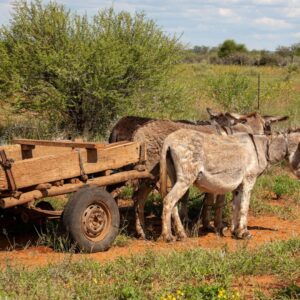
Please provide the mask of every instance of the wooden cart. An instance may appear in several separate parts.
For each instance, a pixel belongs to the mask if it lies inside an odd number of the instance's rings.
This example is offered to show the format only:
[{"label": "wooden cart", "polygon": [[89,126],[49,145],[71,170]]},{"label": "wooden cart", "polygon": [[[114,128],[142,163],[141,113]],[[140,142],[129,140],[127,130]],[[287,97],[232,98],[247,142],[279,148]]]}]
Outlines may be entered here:
[{"label": "wooden cart", "polygon": [[[48,217],[62,217],[66,229],[82,251],[93,252],[108,250],[118,233],[120,219],[118,207],[112,195],[103,188],[133,179],[147,178],[152,176],[143,168],[146,157],[145,145],[135,142],[119,142],[110,144],[83,142],[18,139],[13,141],[13,145],[4,146],[0,147],[0,208],[5,209],[13,207],[19,207],[36,212]],[[43,198],[67,194],[73,193],[63,211],[54,211],[35,206],[35,201]]]}]

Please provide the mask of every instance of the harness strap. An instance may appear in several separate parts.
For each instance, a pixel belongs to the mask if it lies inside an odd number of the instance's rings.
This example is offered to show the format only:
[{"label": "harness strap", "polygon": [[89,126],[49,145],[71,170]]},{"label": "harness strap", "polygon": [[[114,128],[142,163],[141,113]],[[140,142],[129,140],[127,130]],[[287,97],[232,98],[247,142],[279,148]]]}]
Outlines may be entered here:
[{"label": "harness strap", "polygon": [[248,134],[254,146],[255,150],[257,156],[258,164],[260,164],[260,161],[258,151],[257,146],[254,139],[254,135],[250,133]]}]

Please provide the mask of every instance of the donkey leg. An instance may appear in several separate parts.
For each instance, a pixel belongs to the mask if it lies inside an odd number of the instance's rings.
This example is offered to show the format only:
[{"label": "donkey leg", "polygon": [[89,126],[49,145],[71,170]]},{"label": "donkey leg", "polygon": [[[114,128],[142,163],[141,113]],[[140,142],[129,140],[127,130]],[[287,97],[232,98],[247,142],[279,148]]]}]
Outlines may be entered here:
[{"label": "donkey leg", "polygon": [[188,190],[181,199],[180,204],[180,212],[179,214],[181,218],[183,221],[183,223],[187,223],[191,221],[189,218],[188,213],[188,206],[189,194],[189,190]]},{"label": "donkey leg", "polygon": [[[238,208],[239,208],[235,214],[236,218],[235,227],[233,233],[236,238],[243,239],[248,239],[252,237],[250,233],[247,229],[247,225],[249,206],[250,202],[251,192],[255,183],[255,179],[251,178],[246,180],[242,183],[242,187],[240,191],[240,202]],[[237,208],[236,206],[235,209]]]},{"label": "donkey leg", "polygon": [[214,229],[210,224],[210,210],[214,203],[214,195],[212,194],[206,193],[204,197],[204,200],[202,214],[202,219],[203,229],[207,231],[214,231]]},{"label": "donkey leg", "polygon": [[[176,236],[177,234],[178,239],[183,240],[183,239],[187,238],[187,236],[183,225],[181,221],[180,215],[178,209],[178,205],[175,205],[175,206],[172,211],[172,216],[174,224],[175,230]],[[169,159],[167,159],[168,177],[169,175],[170,182],[172,186],[174,186],[176,182],[176,173],[175,169],[173,165]],[[184,214],[187,215],[188,212],[187,205],[189,195],[189,191],[187,190],[181,199],[184,203],[183,204],[185,210]]]},{"label": "donkey leg", "polygon": [[[187,238],[187,233],[186,235],[185,229],[181,221],[180,214],[178,209],[178,205],[175,205],[175,206],[172,212],[172,218],[174,223],[175,231],[176,235],[179,240],[183,240]],[[184,205],[185,212],[184,213],[187,217],[188,219],[188,208],[187,206],[189,194],[189,189],[180,200],[184,202],[181,204],[185,204],[181,207],[182,209]],[[187,221],[186,217],[185,216],[185,221]]]},{"label": "donkey leg", "polygon": [[224,232],[227,228],[227,227],[223,222],[223,208],[225,204],[225,195],[218,195],[216,198],[215,208],[215,212],[214,225],[216,233],[222,236],[224,236]]},{"label": "donkey leg", "polygon": [[177,181],[176,183],[171,190],[166,196],[163,201],[162,225],[162,233],[160,238],[168,242],[176,240],[174,239],[176,238],[172,235],[171,228],[171,214],[175,205],[185,193],[188,189],[191,184],[181,181]]},{"label": "donkey leg", "polygon": [[134,193],[133,198],[135,205],[135,222],[136,232],[139,238],[142,239],[146,239],[144,228],[144,208],[147,198],[152,189],[151,183],[143,181],[138,190]]},{"label": "donkey leg", "polygon": [[172,211],[172,216],[174,224],[176,234],[178,238],[178,240],[183,240],[187,238],[187,234],[186,233],[183,225],[181,221],[178,209],[178,205],[175,205],[175,206]]},{"label": "donkey leg", "polygon": [[233,235],[236,230],[238,226],[239,218],[239,214],[241,202],[242,188],[241,184],[233,193],[232,210],[232,220],[231,231]]}]

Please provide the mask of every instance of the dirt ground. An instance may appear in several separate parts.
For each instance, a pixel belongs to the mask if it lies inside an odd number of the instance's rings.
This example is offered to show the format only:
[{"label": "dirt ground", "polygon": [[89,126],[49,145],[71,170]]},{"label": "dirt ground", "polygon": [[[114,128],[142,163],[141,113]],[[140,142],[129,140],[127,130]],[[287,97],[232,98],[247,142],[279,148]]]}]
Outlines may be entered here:
[{"label": "dirt ground", "polygon": [[[274,216],[261,216],[259,217],[249,216],[249,229],[254,238],[247,241],[236,240],[231,237],[229,231],[225,237],[220,237],[212,233],[205,233],[200,231],[200,236],[195,238],[190,238],[185,241],[180,241],[172,243],[168,243],[153,241],[143,241],[131,238],[126,246],[122,247],[115,246],[106,252],[90,254],[80,254],[58,253],[47,247],[26,246],[31,237],[30,233],[15,236],[13,242],[9,241],[5,236],[0,238],[0,266],[4,267],[8,265],[23,265],[27,267],[31,267],[44,266],[50,263],[56,263],[66,259],[77,260],[89,258],[99,262],[103,262],[113,260],[119,257],[124,257],[137,254],[142,254],[149,250],[161,252],[177,251],[199,247],[206,249],[212,249],[224,247],[228,247],[231,251],[242,247],[246,247],[255,248],[267,242],[278,240],[285,240],[300,236],[300,219],[294,220],[284,220]],[[15,248],[13,243],[17,245]],[[12,248],[14,250],[6,250]]]},{"label": "dirt ground", "polygon": [[[286,220],[273,216],[254,216],[250,214],[249,218],[248,227],[253,237],[252,239],[247,241],[237,240],[232,238],[228,230],[223,238],[213,233],[202,232],[200,228],[198,237],[189,238],[185,241],[179,241],[172,243],[166,243],[153,240],[143,241],[133,238],[129,238],[124,247],[114,246],[106,252],[90,254],[59,253],[49,247],[41,246],[30,246],[29,241],[34,245],[37,235],[35,231],[31,229],[25,230],[24,225],[18,225],[13,234],[4,235],[0,235],[0,268],[5,269],[8,265],[13,266],[23,266],[26,268],[34,268],[66,261],[78,261],[84,259],[91,259],[101,263],[114,260],[120,257],[127,257],[133,255],[140,255],[150,250],[159,253],[166,253],[172,251],[180,251],[190,249],[200,248],[207,249],[226,248],[233,251],[243,247],[254,249],[266,243],[273,241],[286,240],[300,236],[300,217],[295,220]],[[275,276],[244,276],[236,279],[233,283],[232,288],[240,291],[245,299],[254,299],[255,292],[259,290],[271,298],[274,291],[287,285],[285,281]],[[157,218],[151,221],[151,217],[148,221],[156,231],[160,231],[159,225],[161,221]],[[285,200],[278,201],[269,201],[280,206],[288,205]],[[133,219],[126,211],[125,216],[133,226]],[[129,203],[127,201],[119,203],[121,207],[125,206]],[[300,216],[299,211],[299,207],[295,207],[296,216]],[[8,228],[12,227],[14,222],[9,222]],[[300,278],[296,284],[300,286]],[[12,221],[12,217],[8,219]]]}]

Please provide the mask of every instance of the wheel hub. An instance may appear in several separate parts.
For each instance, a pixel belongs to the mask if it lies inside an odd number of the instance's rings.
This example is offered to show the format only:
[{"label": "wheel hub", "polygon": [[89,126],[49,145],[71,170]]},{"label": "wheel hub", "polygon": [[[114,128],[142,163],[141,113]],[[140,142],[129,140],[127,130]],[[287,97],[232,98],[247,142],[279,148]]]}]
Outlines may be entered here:
[{"label": "wheel hub", "polygon": [[94,204],[87,207],[87,208],[84,212],[82,220],[82,224],[84,229],[85,234],[89,237],[92,238],[98,237],[103,231],[106,227],[107,223],[107,216],[105,212],[102,207],[96,204]]}]

